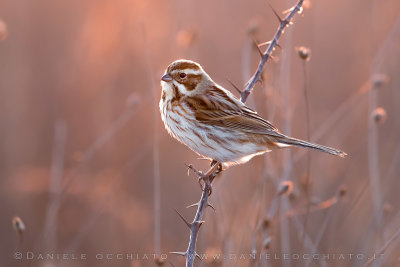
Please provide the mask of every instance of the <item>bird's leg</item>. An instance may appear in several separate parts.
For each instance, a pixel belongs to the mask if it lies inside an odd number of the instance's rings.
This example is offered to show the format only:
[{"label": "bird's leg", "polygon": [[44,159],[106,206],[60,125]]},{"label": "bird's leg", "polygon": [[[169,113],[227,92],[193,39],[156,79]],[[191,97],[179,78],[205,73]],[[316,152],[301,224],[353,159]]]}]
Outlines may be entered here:
[{"label": "bird's leg", "polygon": [[203,174],[204,178],[208,178],[213,177],[213,178],[221,171],[222,167],[221,163],[220,163],[217,161],[213,160],[211,164],[211,167],[204,175]]},{"label": "bird's leg", "polygon": [[217,164],[217,168],[215,172],[215,174],[218,174],[223,171],[223,167],[222,163],[219,162],[215,160],[212,160],[210,166],[213,167],[214,167],[215,164]]},{"label": "bird's leg", "polygon": [[214,175],[211,177],[210,178],[210,182],[212,182],[215,177],[221,172],[223,171],[223,168],[222,163],[219,162],[215,160],[212,160],[210,165],[212,166],[210,167],[215,167],[215,165],[217,165],[215,171]]}]

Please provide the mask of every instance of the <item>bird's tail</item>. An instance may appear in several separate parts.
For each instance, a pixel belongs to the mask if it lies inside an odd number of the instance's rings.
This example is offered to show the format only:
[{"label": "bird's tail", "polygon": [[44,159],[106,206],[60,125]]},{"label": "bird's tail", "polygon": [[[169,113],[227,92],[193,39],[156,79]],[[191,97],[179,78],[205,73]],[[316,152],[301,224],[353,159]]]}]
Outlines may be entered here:
[{"label": "bird's tail", "polygon": [[315,149],[323,152],[338,156],[344,158],[347,154],[344,152],[340,150],[325,146],[317,144],[311,143],[301,140],[290,137],[284,136],[277,138],[276,143],[277,146],[281,147],[294,146],[298,146]]}]

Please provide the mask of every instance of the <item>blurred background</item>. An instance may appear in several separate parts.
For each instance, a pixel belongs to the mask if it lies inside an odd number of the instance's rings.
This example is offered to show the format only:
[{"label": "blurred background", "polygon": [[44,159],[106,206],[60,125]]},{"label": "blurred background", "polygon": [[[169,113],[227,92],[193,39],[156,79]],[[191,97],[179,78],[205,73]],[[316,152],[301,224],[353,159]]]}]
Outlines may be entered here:
[{"label": "blurred background", "polygon": [[[169,136],[162,125],[158,109],[160,94],[159,78],[174,59],[185,58],[198,61],[216,82],[238,95],[228,80],[242,89],[256,68],[260,58],[253,42],[267,42],[274,34],[279,24],[269,4],[280,14],[295,4],[294,0],[168,1],[102,0],[98,1],[0,0],[0,261],[3,266],[183,266],[184,258],[168,252],[186,250],[190,232],[173,209],[177,210],[191,222],[196,208],[185,208],[199,200],[201,192],[194,173],[187,176],[185,162],[205,171],[210,164]],[[197,266],[363,266],[376,252],[385,256],[371,262],[371,266],[398,266],[400,243],[397,239],[400,223],[400,119],[400,2],[395,0],[339,1],[305,1],[303,14],[294,16],[294,24],[286,30],[263,73],[263,82],[257,84],[247,104],[274,123],[285,134],[341,149],[349,153],[345,159],[297,148],[275,151],[224,171],[215,181],[210,201],[217,211],[207,208],[197,244],[198,254],[209,256],[202,261],[196,261]],[[68,255],[66,259],[57,259],[56,253]],[[17,251],[23,253],[21,259],[15,259]],[[219,253],[227,258],[214,259]],[[250,259],[250,253],[255,253],[257,259]]]}]

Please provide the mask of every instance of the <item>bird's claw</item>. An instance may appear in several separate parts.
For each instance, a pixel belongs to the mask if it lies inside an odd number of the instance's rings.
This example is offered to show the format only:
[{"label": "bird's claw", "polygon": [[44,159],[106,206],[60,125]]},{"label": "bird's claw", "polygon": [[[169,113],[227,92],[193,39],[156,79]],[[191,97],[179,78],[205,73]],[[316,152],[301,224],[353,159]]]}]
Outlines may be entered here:
[{"label": "bird's claw", "polygon": [[212,168],[215,164],[219,164],[216,166],[216,169],[214,173],[216,174],[214,175],[217,175],[221,172],[223,171],[223,167],[221,163],[219,163],[215,160],[212,160],[210,165]]},{"label": "bird's claw", "polygon": [[192,164],[186,165],[189,173],[189,170],[191,170],[198,175],[198,182],[203,193],[206,189],[207,191],[210,196],[212,192],[212,188],[211,184],[214,178],[223,170],[222,165],[222,164],[214,160],[211,163],[211,167],[209,171],[207,173],[203,173],[203,172],[196,169]]}]

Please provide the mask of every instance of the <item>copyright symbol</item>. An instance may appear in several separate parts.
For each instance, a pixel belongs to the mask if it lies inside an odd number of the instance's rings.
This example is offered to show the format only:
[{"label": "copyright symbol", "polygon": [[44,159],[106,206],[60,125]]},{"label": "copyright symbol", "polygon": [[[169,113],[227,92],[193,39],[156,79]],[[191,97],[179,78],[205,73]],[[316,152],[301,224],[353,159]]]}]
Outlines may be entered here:
[{"label": "copyright symbol", "polygon": [[18,260],[21,260],[22,258],[22,253],[21,252],[17,252],[14,254],[14,258]]}]

